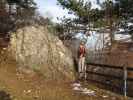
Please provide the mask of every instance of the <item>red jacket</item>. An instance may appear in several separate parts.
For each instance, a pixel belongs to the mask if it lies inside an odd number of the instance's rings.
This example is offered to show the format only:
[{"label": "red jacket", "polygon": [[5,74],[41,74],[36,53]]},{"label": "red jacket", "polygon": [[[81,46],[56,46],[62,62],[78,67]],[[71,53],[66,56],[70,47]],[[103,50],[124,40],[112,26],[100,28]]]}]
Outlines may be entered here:
[{"label": "red jacket", "polygon": [[84,58],[85,56],[86,51],[84,46],[81,47],[80,45],[78,52],[78,57],[80,57],[82,55]]}]

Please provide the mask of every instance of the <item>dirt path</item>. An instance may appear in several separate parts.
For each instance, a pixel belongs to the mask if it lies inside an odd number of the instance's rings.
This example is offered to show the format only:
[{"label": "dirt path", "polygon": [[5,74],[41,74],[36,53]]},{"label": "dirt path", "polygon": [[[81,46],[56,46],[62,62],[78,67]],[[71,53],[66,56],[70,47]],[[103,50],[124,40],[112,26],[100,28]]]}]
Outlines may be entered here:
[{"label": "dirt path", "polygon": [[[10,96],[11,100],[122,100],[122,97],[120,96],[113,95],[108,92],[98,89],[94,88],[93,86],[89,86],[90,89],[91,87],[94,91],[95,89],[96,95],[94,96],[90,96],[79,93],[72,90],[71,83],[66,83],[68,82],[62,83],[57,82],[53,81],[45,81],[45,78],[41,75],[38,73],[37,73],[30,71],[25,72],[27,73],[22,73],[21,71],[17,69],[15,61],[11,60],[13,61],[4,62],[0,63],[0,90],[3,90],[10,94]],[[105,97],[104,95],[109,95]],[[4,99],[7,100],[9,99]]]}]

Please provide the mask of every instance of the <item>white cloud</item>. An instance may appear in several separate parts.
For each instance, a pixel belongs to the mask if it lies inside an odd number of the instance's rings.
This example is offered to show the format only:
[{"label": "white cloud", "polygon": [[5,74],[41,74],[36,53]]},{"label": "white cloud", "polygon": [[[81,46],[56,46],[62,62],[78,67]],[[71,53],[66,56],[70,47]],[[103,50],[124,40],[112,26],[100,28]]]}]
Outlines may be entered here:
[{"label": "white cloud", "polygon": [[43,17],[49,17],[47,16],[46,16],[46,12],[49,12],[53,17],[52,21],[53,20],[55,22],[59,21],[57,19],[57,17],[58,17],[62,18],[63,16],[70,17],[74,17],[74,15],[72,15],[68,14],[68,10],[64,9],[64,11],[61,7],[55,6],[50,7],[52,6],[50,6],[46,8],[44,12],[41,13],[45,16]]},{"label": "white cloud", "polygon": [[[37,1],[38,7],[40,9],[38,9],[41,14],[45,17],[49,17],[53,19],[52,20],[55,22],[58,22],[57,17],[62,18],[63,16],[75,18],[73,17],[76,17],[72,14],[68,14],[68,10],[64,9],[61,9],[63,8],[57,5],[57,0],[44,0],[46,1],[42,0],[35,0],[36,3]],[[97,3],[96,0],[90,0],[92,3],[92,7],[95,8],[99,8],[99,6],[95,3]],[[99,1],[104,1],[102,0],[101,0]]]}]

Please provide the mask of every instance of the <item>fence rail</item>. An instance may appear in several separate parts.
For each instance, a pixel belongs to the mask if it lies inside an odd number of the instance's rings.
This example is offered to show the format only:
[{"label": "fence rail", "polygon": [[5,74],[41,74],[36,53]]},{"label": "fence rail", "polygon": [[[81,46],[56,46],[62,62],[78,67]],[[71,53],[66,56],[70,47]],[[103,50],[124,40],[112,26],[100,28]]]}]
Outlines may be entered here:
[{"label": "fence rail", "polygon": [[[133,75],[132,77],[128,77],[128,72],[133,72],[133,67],[124,65],[122,66],[118,66],[105,64],[91,63],[87,63],[88,68],[87,68],[86,72],[89,76],[90,74],[100,76],[102,77],[111,78],[119,80],[123,82],[123,93],[125,97],[127,97],[127,93],[128,89],[127,86],[127,82],[133,82]],[[99,71],[97,72],[88,70],[89,66],[92,66],[96,68],[96,67],[105,68],[111,69],[115,69],[116,72],[116,70],[120,71],[120,69],[123,73],[121,77],[121,74],[119,77],[117,74],[117,76],[113,74],[111,74],[111,75],[107,73],[105,74],[106,73],[102,73]],[[104,85],[107,83],[101,82],[100,82],[97,80],[92,80],[98,83],[100,83]],[[111,86],[113,86],[112,83]],[[108,83],[107,85],[109,85]]]}]

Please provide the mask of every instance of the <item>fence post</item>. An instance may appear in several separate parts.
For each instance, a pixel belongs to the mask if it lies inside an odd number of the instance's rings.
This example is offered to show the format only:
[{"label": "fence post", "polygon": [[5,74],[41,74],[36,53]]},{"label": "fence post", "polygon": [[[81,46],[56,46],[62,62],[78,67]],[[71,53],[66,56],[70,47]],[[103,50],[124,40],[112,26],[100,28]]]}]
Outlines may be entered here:
[{"label": "fence post", "polygon": [[127,99],[127,66],[124,66],[123,70],[124,68],[124,89],[123,87],[124,92],[124,96],[125,100]]}]

